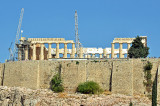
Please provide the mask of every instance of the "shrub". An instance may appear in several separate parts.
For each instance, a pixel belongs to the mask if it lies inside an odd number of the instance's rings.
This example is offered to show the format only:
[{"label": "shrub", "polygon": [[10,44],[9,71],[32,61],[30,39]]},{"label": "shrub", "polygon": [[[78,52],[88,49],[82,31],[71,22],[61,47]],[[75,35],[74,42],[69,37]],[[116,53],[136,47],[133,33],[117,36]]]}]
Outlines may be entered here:
[{"label": "shrub", "polygon": [[129,106],[133,106],[133,104],[134,103],[130,102]]},{"label": "shrub", "polygon": [[146,70],[151,70],[153,65],[152,64],[152,63],[148,61],[144,68]]},{"label": "shrub", "polygon": [[152,74],[151,76],[152,63],[148,61],[146,65],[144,67],[145,78],[146,82],[145,80],[144,84],[146,87],[147,92],[150,93],[151,92],[152,84],[152,79],[151,81]]},{"label": "shrub", "polygon": [[85,94],[96,94],[102,92],[102,90],[99,85],[95,82],[91,81],[90,81],[83,83],[78,86],[77,91],[78,92]]},{"label": "shrub", "polygon": [[100,61],[95,60],[90,62],[95,62],[96,63]]},{"label": "shrub", "polygon": [[79,63],[79,61],[76,61],[77,66]]},{"label": "shrub", "polygon": [[51,81],[51,89],[55,92],[62,92],[64,89],[62,85],[62,81],[60,75],[61,74],[57,74],[55,75],[54,75]]}]

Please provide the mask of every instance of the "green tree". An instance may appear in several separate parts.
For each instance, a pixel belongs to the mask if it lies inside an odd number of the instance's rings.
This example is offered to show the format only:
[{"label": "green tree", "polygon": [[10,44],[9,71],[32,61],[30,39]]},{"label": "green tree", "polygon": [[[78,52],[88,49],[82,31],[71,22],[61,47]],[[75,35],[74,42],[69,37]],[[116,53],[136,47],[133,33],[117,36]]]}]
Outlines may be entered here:
[{"label": "green tree", "polygon": [[149,52],[149,47],[144,47],[143,43],[141,42],[142,38],[138,36],[136,38],[132,43],[132,45],[129,50],[128,53],[129,58],[146,58],[148,56]]}]

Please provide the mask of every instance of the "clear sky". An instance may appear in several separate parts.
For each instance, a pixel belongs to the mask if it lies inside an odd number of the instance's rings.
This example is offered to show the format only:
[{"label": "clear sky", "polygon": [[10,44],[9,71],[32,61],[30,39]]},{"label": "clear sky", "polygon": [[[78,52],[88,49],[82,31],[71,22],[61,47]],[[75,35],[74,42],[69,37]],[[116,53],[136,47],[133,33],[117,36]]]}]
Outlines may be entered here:
[{"label": "clear sky", "polygon": [[111,47],[111,43],[115,37],[134,37],[138,35],[143,36],[148,36],[148,45],[150,48],[150,53],[149,57],[159,57],[160,51],[159,47],[160,45],[160,0],[0,0],[0,62],[4,62],[5,60],[9,58],[9,53],[8,49],[12,41],[15,41],[17,28],[20,15],[21,8],[24,8],[24,16],[21,29],[24,30],[23,36],[27,37],[40,38],[44,37],[53,38],[55,37],[64,38],[68,40],[74,40],[75,36],[74,15],[76,9],[78,13],[79,30],[80,41],[84,47],[100,47],[104,48],[107,47]]}]

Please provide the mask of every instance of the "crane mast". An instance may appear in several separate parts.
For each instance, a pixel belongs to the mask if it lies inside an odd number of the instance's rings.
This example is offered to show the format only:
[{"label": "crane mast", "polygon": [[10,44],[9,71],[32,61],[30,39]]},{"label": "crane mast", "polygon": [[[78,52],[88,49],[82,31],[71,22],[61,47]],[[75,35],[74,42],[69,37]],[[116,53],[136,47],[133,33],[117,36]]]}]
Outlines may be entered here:
[{"label": "crane mast", "polygon": [[76,45],[76,49],[77,57],[79,57],[80,47],[79,39],[78,30],[78,18],[77,11],[75,11],[75,37]]},{"label": "crane mast", "polygon": [[11,61],[15,61],[16,60],[17,46],[20,32],[21,28],[22,21],[24,12],[24,8],[22,8],[21,11],[19,22],[17,30],[15,43],[14,46],[13,53],[11,49],[9,49],[10,53],[10,59]]}]

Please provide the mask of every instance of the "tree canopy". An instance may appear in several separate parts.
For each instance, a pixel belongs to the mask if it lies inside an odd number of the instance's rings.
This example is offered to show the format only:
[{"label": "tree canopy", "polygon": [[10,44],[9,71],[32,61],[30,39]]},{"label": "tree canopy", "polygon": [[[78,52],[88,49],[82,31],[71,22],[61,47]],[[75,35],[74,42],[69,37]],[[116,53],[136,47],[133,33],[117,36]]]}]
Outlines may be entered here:
[{"label": "tree canopy", "polygon": [[149,52],[149,47],[144,47],[143,43],[141,42],[142,38],[138,36],[137,36],[135,40],[134,38],[134,42],[133,40],[132,45],[129,50],[128,53],[129,58],[146,58],[148,56]]}]

